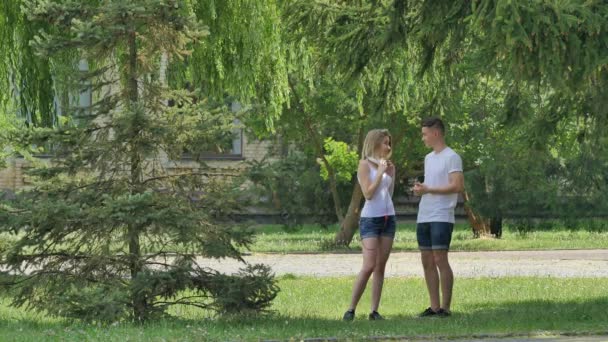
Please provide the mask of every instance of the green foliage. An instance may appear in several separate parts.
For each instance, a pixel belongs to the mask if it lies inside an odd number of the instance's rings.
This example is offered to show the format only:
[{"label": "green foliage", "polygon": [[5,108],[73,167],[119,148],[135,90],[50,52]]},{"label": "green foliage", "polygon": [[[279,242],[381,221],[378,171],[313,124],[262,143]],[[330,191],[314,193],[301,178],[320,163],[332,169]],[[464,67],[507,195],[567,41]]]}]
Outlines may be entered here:
[{"label": "green foliage", "polygon": [[271,302],[277,295],[279,291],[279,287],[275,284],[274,275],[266,265],[249,265],[247,268],[234,275],[218,275],[213,283],[210,287],[215,299],[214,304],[217,311],[225,313],[254,313],[262,311],[269,308]]},{"label": "green foliage", "polygon": [[576,89],[586,85],[588,78],[597,76],[605,65],[608,52],[602,33],[608,28],[608,7],[604,2],[512,1],[508,2],[496,1],[473,2],[471,21],[481,33],[481,38],[487,40],[487,44],[492,46],[487,52],[493,55],[494,63],[502,65],[509,76],[515,79],[547,82],[557,88]]},{"label": "green foliage", "polygon": [[608,161],[604,143],[605,121],[602,117],[604,110],[598,106],[604,101],[593,97],[590,89],[582,91],[579,98],[561,97],[544,87],[539,89],[511,89],[505,95],[500,82],[488,82],[482,95],[472,102],[458,131],[471,171],[466,173],[467,189],[472,198],[471,205],[486,217],[516,217],[523,230],[538,229],[530,220],[541,217],[561,218],[568,221],[586,217],[604,217],[608,211],[606,206],[605,193],[608,183],[604,170]]},{"label": "green foliage", "polygon": [[284,104],[288,102],[287,69],[284,58],[285,50],[282,38],[280,14],[276,0],[266,1],[250,0],[228,1],[189,0],[189,10],[200,21],[206,24],[211,35],[205,40],[192,46],[192,55],[184,57],[184,63],[172,63],[169,79],[170,83],[179,86],[194,84],[202,88],[206,95],[215,99],[223,99],[227,93],[235,97],[239,102],[252,105],[259,109],[257,119],[263,124],[258,128],[273,130],[275,121],[280,115]]},{"label": "green foliage", "polygon": [[[324,140],[325,157],[329,163],[329,165],[336,171],[336,178],[339,182],[346,183],[350,183],[352,179],[352,175],[356,173],[359,157],[357,152],[350,149],[346,143],[339,141],[335,141],[333,138],[329,137]],[[327,169],[323,163],[320,163],[321,168],[320,173],[322,179],[327,180],[328,178],[328,173]]]},{"label": "green foliage", "polygon": [[178,59],[188,54],[187,46],[205,35],[205,30],[185,9],[189,2],[176,0],[149,0],[98,2],[56,2],[27,0],[29,20],[46,23],[54,28],[41,31],[32,44],[41,56],[52,56],[66,49],[75,49],[83,58],[95,61],[91,70],[80,75],[94,90],[111,89],[88,108],[89,118],[67,121],[59,127],[14,130],[9,138],[25,146],[52,146],[50,163],[35,163],[28,173],[31,185],[21,191],[16,199],[1,206],[0,230],[16,238],[2,252],[0,264],[15,277],[24,277],[7,285],[13,294],[13,304],[64,317],[93,321],[148,320],[163,316],[172,305],[188,305],[225,312],[263,311],[279,291],[267,266],[252,266],[233,276],[197,266],[196,257],[242,259],[238,248],[246,248],[252,241],[252,233],[231,221],[230,216],[238,207],[239,183],[234,180],[212,181],[199,164],[183,168],[175,162],[183,152],[215,145],[231,132],[232,116],[227,116],[227,109],[207,101],[201,91],[171,90],[160,81],[159,68],[162,52]]},{"label": "green foliage", "polygon": [[[250,161],[246,177],[253,183],[252,194],[260,198],[267,198],[269,203],[264,204],[280,212],[284,227],[288,230],[297,230],[303,222],[312,220],[322,224],[327,224],[328,217],[333,217],[331,202],[331,196],[328,189],[319,176],[319,169],[312,158],[301,152],[294,151],[284,158],[273,160]],[[344,189],[341,193],[348,195]]]},{"label": "green foliage", "polygon": [[0,113],[0,171],[7,166],[7,162],[11,156],[17,153],[27,159],[31,159],[31,154],[34,153],[40,152],[40,147],[34,146],[30,146],[15,138],[18,132],[25,129],[25,125],[19,122],[17,118],[13,114]]},{"label": "green foliage", "polygon": [[0,107],[6,113],[18,116],[22,122],[28,122],[35,126],[52,126],[56,119],[54,107],[54,83],[51,76],[54,60],[36,55],[34,50],[30,43],[39,30],[48,27],[45,23],[32,23],[27,18],[27,13],[21,8],[25,1],[19,0],[0,2],[0,44],[2,48],[0,52]]},{"label": "green foliage", "polygon": [[0,170],[4,168],[6,165],[7,150],[9,147],[10,141],[8,138],[9,132],[12,128],[12,123],[8,120],[6,115],[0,112]]},{"label": "green foliage", "polygon": [[[190,88],[194,85],[203,89],[204,94],[216,101],[223,100],[228,92],[242,103],[252,104],[261,109],[258,118],[265,125],[261,128],[272,127],[287,100],[286,66],[283,59],[284,49],[281,39],[279,11],[275,1],[227,1],[183,0],[178,8],[180,15],[192,15],[206,26],[206,33],[212,32],[207,40],[189,42],[190,54],[175,54],[168,50],[170,56],[167,79],[173,87]],[[57,105],[63,115],[70,110],[70,103],[79,93],[75,87],[79,78],[74,76],[74,68],[82,56],[69,44],[56,45],[57,52],[50,56],[39,56],[30,44],[40,29],[55,31],[69,22],[77,12],[63,12],[74,3],[61,1],[39,1],[57,14],[54,22],[30,21],[27,16],[33,12],[25,0],[13,0],[0,2],[0,45],[4,47],[0,52],[0,107],[21,116],[23,121],[28,120],[35,126],[52,126],[58,124]],[[79,25],[90,34],[103,35],[104,26],[93,26],[91,22],[81,21]],[[83,12],[94,7],[100,1],[93,0],[81,2]],[[144,6],[129,10],[134,14],[140,13]],[[162,11],[156,14],[169,18],[168,12]],[[97,51],[101,57],[111,50],[101,50]],[[158,41],[157,46],[166,49],[168,45]],[[89,59],[89,63],[94,64],[95,60]],[[111,8],[117,4],[109,3]]]}]

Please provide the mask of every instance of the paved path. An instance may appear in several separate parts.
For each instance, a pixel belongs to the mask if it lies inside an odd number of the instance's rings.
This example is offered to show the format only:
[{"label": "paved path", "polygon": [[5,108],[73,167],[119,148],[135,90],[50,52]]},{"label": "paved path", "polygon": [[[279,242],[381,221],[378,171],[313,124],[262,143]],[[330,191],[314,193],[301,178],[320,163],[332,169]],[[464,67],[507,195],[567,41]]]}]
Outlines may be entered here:
[{"label": "paved path", "polygon": [[[450,261],[456,277],[497,277],[520,276],[573,277],[608,277],[608,249],[604,250],[570,250],[548,251],[515,251],[493,252],[450,252]],[[361,254],[256,254],[244,257],[248,263],[262,263],[271,266],[277,275],[288,274],[325,277],[332,276],[347,276],[357,274],[360,268],[362,259]],[[418,253],[406,252],[398,252],[391,255],[387,265],[386,277],[422,276],[422,270]],[[233,260],[225,260],[219,261],[202,259],[197,260],[201,266],[209,266],[227,273],[232,273],[243,265]]]},{"label": "paved path", "polygon": [[463,341],[472,342],[530,342],[534,341],[541,342],[604,342],[608,341],[608,336],[588,336],[582,337],[568,336],[563,337],[550,337],[516,338],[499,339],[501,338],[484,339],[456,340],[451,342],[465,342]]},{"label": "paved path", "polygon": [[503,338],[495,337],[497,338],[474,338],[463,340],[459,339],[455,340],[452,340],[452,342],[462,342],[466,341],[469,342],[567,342],[604,342],[608,341],[608,335],[592,335],[590,336],[543,336],[525,337]]},{"label": "paved path", "polygon": [[[361,339],[362,341],[385,342],[391,342],[395,341],[404,342],[443,341],[460,342],[567,342],[608,342],[608,335],[578,336],[556,336],[504,337],[488,335],[479,338],[473,337],[466,339],[433,338],[399,337],[374,337]],[[309,338],[307,339],[303,339],[302,342],[334,342],[341,341],[341,339],[335,338]],[[271,340],[269,341],[278,342]]]}]

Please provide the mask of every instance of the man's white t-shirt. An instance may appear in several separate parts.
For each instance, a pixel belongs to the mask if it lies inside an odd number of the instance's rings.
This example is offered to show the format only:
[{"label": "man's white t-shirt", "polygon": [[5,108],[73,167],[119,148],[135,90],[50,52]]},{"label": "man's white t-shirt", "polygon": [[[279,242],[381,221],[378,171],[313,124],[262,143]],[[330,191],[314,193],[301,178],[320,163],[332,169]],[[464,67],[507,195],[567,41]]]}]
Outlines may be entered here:
[{"label": "man's white t-shirt", "polygon": [[[426,155],[424,165],[424,184],[432,188],[437,187],[441,187],[449,185],[449,174],[455,172],[462,172],[462,161],[459,155],[450,148],[446,147],[439,153],[432,152]],[[417,223],[434,222],[446,222],[455,223],[454,210],[457,203],[458,196],[457,192],[452,194],[424,194],[421,199],[417,219]]]}]

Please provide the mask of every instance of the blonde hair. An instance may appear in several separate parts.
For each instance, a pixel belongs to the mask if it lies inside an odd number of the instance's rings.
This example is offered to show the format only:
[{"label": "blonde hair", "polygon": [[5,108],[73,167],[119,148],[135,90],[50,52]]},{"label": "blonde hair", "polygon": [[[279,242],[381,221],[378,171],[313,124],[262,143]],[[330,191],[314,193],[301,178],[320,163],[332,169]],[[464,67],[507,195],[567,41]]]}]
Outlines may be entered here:
[{"label": "blonde hair", "polygon": [[[392,143],[392,137],[387,129],[373,129],[368,132],[365,138],[361,154],[363,159],[368,159],[366,158],[372,157],[377,159],[379,157],[375,155],[377,147],[380,145],[385,137],[389,137],[389,143]],[[388,160],[392,154],[392,149],[386,157]]]}]

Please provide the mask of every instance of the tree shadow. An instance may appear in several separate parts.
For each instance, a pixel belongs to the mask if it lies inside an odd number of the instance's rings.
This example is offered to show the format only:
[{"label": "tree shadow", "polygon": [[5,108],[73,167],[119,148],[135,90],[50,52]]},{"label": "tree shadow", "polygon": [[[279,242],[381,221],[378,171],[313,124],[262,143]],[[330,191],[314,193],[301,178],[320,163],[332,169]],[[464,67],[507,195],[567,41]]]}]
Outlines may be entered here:
[{"label": "tree shadow", "polygon": [[[383,340],[477,338],[488,338],[494,335],[503,336],[518,336],[541,333],[546,334],[579,333],[608,334],[608,297],[572,301],[527,300],[498,303],[493,302],[473,304],[469,303],[458,309],[449,318],[419,318],[412,312],[393,314],[388,313],[383,321],[369,321],[364,310],[358,312],[354,322],[343,322],[340,317],[328,317],[323,313],[297,316],[278,312],[264,315],[246,315],[191,318],[169,318],[140,325],[127,323],[120,324],[119,329],[156,329],[161,333],[166,330],[158,330],[158,327],[187,336],[195,329],[204,330],[209,334],[207,339],[234,340],[268,339],[279,340],[309,338],[319,338],[319,341],[333,339],[366,339]],[[79,329],[100,328],[99,325],[62,321],[52,322],[27,313],[20,317],[7,318],[5,314],[0,316],[0,330],[11,332],[26,331],[43,336],[48,331],[62,331],[68,329]],[[117,327],[111,325],[100,327],[111,330]]]}]

